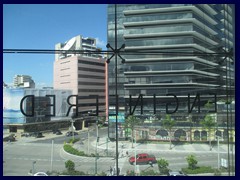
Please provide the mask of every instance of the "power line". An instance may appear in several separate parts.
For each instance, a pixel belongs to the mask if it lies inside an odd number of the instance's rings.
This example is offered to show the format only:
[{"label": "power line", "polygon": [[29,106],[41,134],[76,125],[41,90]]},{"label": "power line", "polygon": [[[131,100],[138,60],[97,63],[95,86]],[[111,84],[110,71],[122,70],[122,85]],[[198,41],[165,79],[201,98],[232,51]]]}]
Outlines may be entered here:
[{"label": "power line", "polygon": [[[204,52],[194,52],[174,51],[170,50],[172,51],[154,50],[126,50],[126,49],[122,51],[121,50],[119,54],[124,55],[163,55],[182,56],[200,56],[205,57],[203,56],[212,57],[221,57],[226,58],[228,57],[232,59],[233,55],[233,51],[231,50],[230,50],[227,52],[208,53]],[[61,50],[41,49],[3,49],[3,53],[17,53],[36,54],[95,54],[102,55],[106,54],[107,55],[111,55],[115,53],[114,51],[110,50],[93,51],[91,50]]]}]

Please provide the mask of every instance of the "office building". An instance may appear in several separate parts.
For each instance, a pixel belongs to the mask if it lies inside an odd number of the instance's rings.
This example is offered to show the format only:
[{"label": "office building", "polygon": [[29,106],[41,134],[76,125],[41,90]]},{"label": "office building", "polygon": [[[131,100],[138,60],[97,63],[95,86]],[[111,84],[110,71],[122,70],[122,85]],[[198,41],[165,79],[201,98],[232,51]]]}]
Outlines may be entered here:
[{"label": "office building", "polygon": [[[118,84],[119,108],[122,108],[126,116],[130,113],[129,103],[131,94],[131,104],[136,104],[139,94],[143,95],[143,106],[142,113],[139,105],[136,109],[135,114],[143,114],[149,116],[156,114],[162,115],[166,113],[166,104],[169,103],[168,110],[172,112],[176,109],[177,103],[173,95],[176,95],[178,99],[178,108],[175,114],[175,119],[181,119],[185,120],[188,115],[188,95],[192,104],[197,94],[200,94],[201,112],[207,109],[203,106],[209,101],[214,101],[213,93],[217,94],[217,101],[221,99],[227,101],[227,97],[234,101],[234,91],[235,87],[234,76],[234,60],[224,55],[224,52],[231,52],[232,47],[234,51],[234,5],[211,4],[118,4],[117,9],[117,47],[119,48],[125,43],[125,48],[121,55],[126,60],[124,64],[121,63],[122,60],[118,57]],[[115,5],[108,5],[108,43],[115,48]],[[115,95],[115,61],[111,60],[108,67],[109,95]],[[114,109],[115,99],[109,97],[109,110]],[[194,121],[198,121],[204,117],[204,114],[193,117]],[[198,108],[193,108],[192,113],[199,113]]]},{"label": "office building", "polygon": [[[98,95],[99,101],[99,110],[105,110],[105,62],[100,53],[96,53],[102,49],[96,48],[96,39],[92,38],[85,38],[80,35],[69,40],[64,43],[60,43],[56,44],[55,50],[61,50],[62,53],[57,53],[55,57],[54,68],[54,89],[67,89],[72,90],[73,95],[78,95],[78,113],[88,114],[90,112],[96,110],[96,98],[89,97],[87,96]],[[73,104],[75,104],[76,100],[74,96],[71,99]],[[69,52],[74,49],[73,53]],[[91,51],[97,52],[93,54]]]},{"label": "office building", "polygon": [[33,81],[31,76],[27,75],[15,75],[14,77],[13,86],[16,87],[32,88],[35,88],[35,82]]}]

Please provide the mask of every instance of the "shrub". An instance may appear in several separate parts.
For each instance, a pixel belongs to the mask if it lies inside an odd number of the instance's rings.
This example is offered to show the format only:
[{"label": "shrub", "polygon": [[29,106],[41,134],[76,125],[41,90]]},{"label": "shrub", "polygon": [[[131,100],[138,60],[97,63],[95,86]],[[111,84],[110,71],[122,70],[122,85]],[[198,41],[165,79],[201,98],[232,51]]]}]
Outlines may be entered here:
[{"label": "shrub", "polygon": [[76,149],[71,146],[73,145],[66,144],[63,146],[65,151],[71,154],[81,156],[85,156],[85,153],[83,151],[79,151]]},{"label": "shrub", "polygon": [[182,167],[182,172],[186,174],[192,174],[207,173],[214,173],[215,170],[211,168],[213,167],[207,166],[202,166],[200,167],[196,167],[195,169],[183,168]]},{"label": "shrub", "polygon": [[135,174],[133,170],[128,170],[126,174],[128,176],[134,176]]},{"label": "shrub", "polygon": [[190,155],[186,158],[188,163],[188,168],[191,169],[195,169],[197,166],[198,161],[197,161],[195,156],[194,155]]},{"label": "shrub", "polygon": [[78,141],[80,141],[80,138],[73,138],[75,139],[71,138],[73,139],[69,139],[68,143],[73,144]]},{"label": "shrub", "polygon": [[145,171],[141,171],[140,175],[143,176],[148,176],[159,175],[159,173],[158,173],[151,169],[152,170]]},{"label": "shrub", "polygon": [[65,162],[65,167],[68,171],[69,172],[76,170],[75,169],[75,163],[73,161],[69,160]]},{"label": "shrub", "polygon": [[168,167],[169,165],[168,161],[164,159],[161,159],[157,161],[158,167],[160,174],[167,174],[169,171]]},{"label": "shrub", "polygon": [[73,175],[77,176],[81,175],[85,176],[83,175],[88,175],[82,171],[78,171],[74,170],[72,171],[64,171],[60,174],[65,175]]}]

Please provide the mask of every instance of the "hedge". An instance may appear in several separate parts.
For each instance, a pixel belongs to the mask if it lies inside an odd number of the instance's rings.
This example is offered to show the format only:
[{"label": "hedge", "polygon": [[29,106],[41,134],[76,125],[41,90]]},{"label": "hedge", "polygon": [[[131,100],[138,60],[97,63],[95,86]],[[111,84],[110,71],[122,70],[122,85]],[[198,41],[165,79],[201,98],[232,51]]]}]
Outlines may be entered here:
[{"label": "hedge", "polygon": [[86,156],[84,152],[83,151],[79,151],[76,149],[71,146],[73,145],[66,144],[65,143],[63,147],[65,151],[71,154],[81,156]]},{"label": "hedge", "polygon": [[193,174],[208,173],[214,173],[215,171],[212,167],[208,166],[199,166],[201,167],[196,167],[196,169],[182,168],[182,172],[186,174]]}]

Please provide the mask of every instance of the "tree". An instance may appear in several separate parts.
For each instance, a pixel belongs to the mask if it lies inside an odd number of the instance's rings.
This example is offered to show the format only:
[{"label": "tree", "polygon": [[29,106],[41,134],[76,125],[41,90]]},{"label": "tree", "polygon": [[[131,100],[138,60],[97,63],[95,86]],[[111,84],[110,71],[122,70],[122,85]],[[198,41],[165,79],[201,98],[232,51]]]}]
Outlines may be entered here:
[{"label": "tree", "polygon": [[163,159],[161,159],[157,161],[158,167],[160,174],[167,174],[169,170],[168,168],[169,164],[167,160]]},{"label": "tree", "polygon": [[[131,134],[133,140],[134,135],[133,133],[135,126],[139,124],[139,120],[136,116],[132,115],[129,115],[125,121],[124,128],[127,129],[131,129]],[[133,147],[133,141],[132,142],[132,149]]]},{"label": "tree", "polygon": [[189,157],[188,155],[186,159],[188,163],[188,168],[194,170],[192,169],[196,169],[198,161],[197,161],[195,156],[193,155],[189,155]]},{"label": "tree", "polygon": [[172,129],[175,124],[175,121],[170,118],[172,117],[168,114],[166,114],[166,116],[164,120],[162,122],[162,126],[166,129],[168,130],[169,134],[170,149],[172,149],[171,144],[172,144],[171,139],[171,133]]},{"label": "tree", "polygon": [[211,115],[209,114],[207,114],[204,119],[204,121],[203,119],[200,123],[203,127],[203,128],[207,129],[208,133],[209,142],[210,150],[210,151],[212,150],[211,141],[211,132],[213,128],[214,127],[215,127],[217,123],[215,121]]},{"label": "tree", "polygon": [[75,163],[73,161],[69,160],[65,162],[65,167],[70,173],[70,171],[74,171],[75,169]]}]

